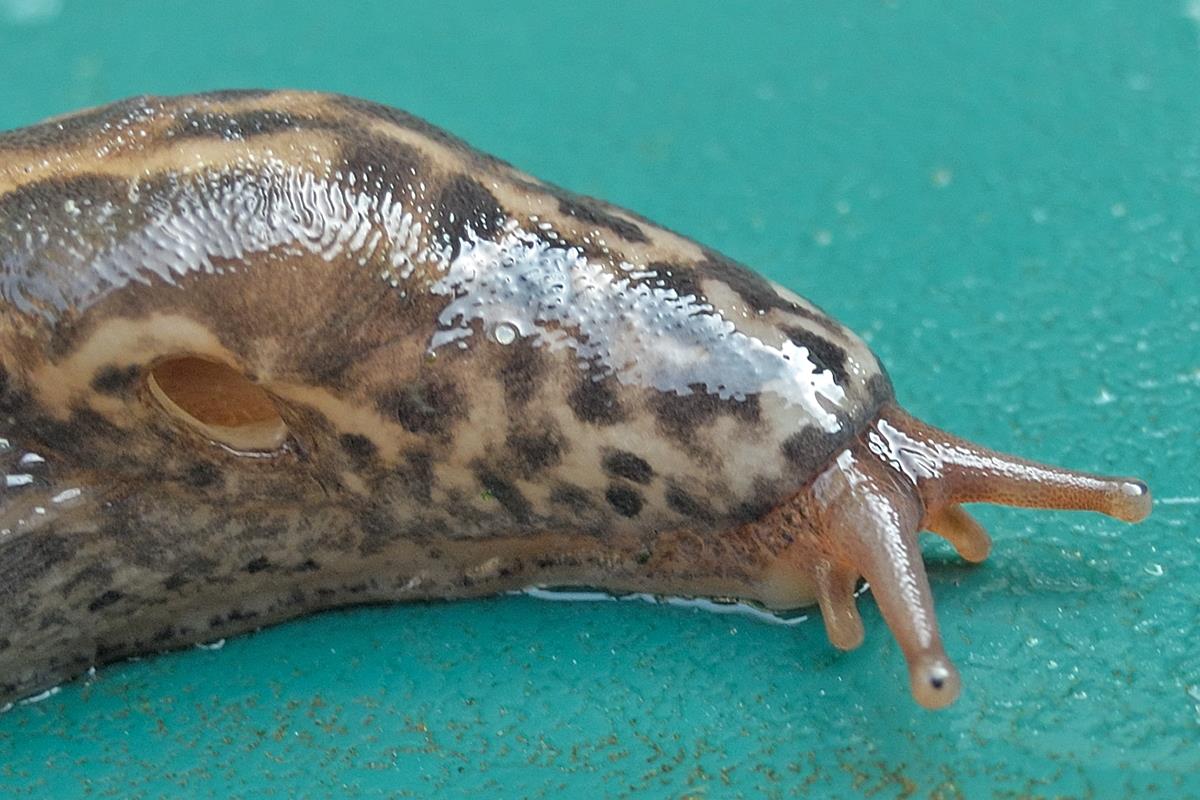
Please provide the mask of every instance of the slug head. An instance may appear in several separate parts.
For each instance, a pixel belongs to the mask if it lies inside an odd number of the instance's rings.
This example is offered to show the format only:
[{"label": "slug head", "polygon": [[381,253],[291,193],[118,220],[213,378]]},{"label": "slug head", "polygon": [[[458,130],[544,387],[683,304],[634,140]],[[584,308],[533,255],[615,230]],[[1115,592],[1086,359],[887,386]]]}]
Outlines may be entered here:
[{"label": "slug head", "polygon": [[957,697],[961,684],[959,674],[945,653],[934,612],[932,597],[917,540],[918,531],[928,530],[946,538],[966,561],[979,562],[987,557],[992,543],[985,530],[961,507],[961,503],[984,502],[1037,508],[1097,511],[1127,522],[1139,522],[1150,513],[1151,499],[1147,485],[1135,479],[1103,477],[1046,466],[984,449],[913,419],[890,404],[786,508],[776,512],[768,524],[799,532],[786,557],[793,574],[812,585],[832,644],[844,650],[858,647],[864,630],[855,606],[855,588],[859,577],[865,578],[908,663],[912,695],[924,708],[943,708]]}]

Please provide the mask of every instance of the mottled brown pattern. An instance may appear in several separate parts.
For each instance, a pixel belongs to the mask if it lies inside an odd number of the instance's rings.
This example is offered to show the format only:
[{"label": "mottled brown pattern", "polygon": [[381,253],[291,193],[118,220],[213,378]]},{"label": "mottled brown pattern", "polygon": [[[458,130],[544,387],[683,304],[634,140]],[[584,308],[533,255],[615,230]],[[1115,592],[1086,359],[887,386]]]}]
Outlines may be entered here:
[{"label": "mottled brown pattern", "polygon": [[[765,563],[790,540],[745,528],[801,489],[838,442],[854,436],[891,392],[862,343],[816,312],[780,296],[770,282],[629,212],[543,184],[405,112],[350,98],[289,92],[221,92],[182,98],[140,98],[0,136],[0,241],[35,281],[58,287],[52,303],[24,311],[0,299],[0,435],[47,460],[33,484],[0,496],[0,575],[0,700],[30,693],[100,662],[236,633],[315,610],[353,603],[482,595],[535,583],[580,584],[631,590],[755,596]],[[638,259],[680,295],[703,296],[703,285],[725,286],[845,384],[850,428],[818,438],[771,398],[721,399],[696,386],[689,395],[631,384],[527,337],[502,345],[476,324],[469,348],[429,348],[448,296],[429,291],[438,274],[425,265],[402,277],[379,249],[360,260],[285,247],[240,258],[214,257],[209,271],[140,279],[84,297],[74,295],[93,258],[147,226],[150,210],[166,208],[180,192],[234,192],[236,167],[268,157],[309,169],[327,162],[329,178],[379,197],[389,192],[429,211],[421,241],[456,255],[467,237],[498,238],[506,221],[541,220],[548,245],[594,255],[605,240],[605,264]],[[143,380],[154,361],[185,352],[230,363],[272,394],[290,435],[277,453],[251,459],[215,445],[157,406]],[[53,243],[29,251],[18,224],[30,220],[79,237],[89,257],[77,264]],[[746,436],[774,443],[762,460],[732,458]],[[104,153],[116,127],[148,132]],[[114,215],[77,217],[77,206],[110,203]],[[54,507],[47,499],[67,488],[82,488],[79,498]]]}]

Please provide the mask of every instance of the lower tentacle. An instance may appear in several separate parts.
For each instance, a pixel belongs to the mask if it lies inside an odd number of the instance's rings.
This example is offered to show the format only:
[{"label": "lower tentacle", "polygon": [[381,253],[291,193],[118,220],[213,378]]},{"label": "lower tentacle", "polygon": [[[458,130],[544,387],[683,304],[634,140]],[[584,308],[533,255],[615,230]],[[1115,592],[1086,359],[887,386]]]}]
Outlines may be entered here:
[{"label": "lower tentacle", "polygon": [[913,697],[926,708],[938,708],[950,704],[958,695],[960,684],[958,673],[944,651],[934,612],[932,596],[916,536],[923,512],[914,490],[888,471],[887,467],[861,447],[853,446],[841,454],[813,485],[822,533],[843,547],[844,570],[858,570],[868,581],[879,608],[907,660]]}]

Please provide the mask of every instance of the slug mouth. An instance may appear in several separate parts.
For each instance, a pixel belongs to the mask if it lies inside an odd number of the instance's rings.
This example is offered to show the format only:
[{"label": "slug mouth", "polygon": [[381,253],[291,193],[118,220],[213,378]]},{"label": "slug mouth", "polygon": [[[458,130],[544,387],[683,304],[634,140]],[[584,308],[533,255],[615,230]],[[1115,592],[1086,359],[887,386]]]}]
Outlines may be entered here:
[{"label": "slug mouth", "polygon": [[860,576],[868,581],[884,618],[905,655],[913,698],[925,708],[941,708],[955,701],[961,687],[960,676],[944,650],[916,534],[926,529],[947,539],[963,559],[976,563],[986,559],[992,544],[986,530],[961,507],[965,503],[984,502],[1033,508],[1096,511],[1126,522],[1139,522],[1151,512],[1150,489],[1141,480],[1100,476],[1043,465],[983,448],[920,422],[888,404],[847,449],[839,453],[801,496],[801,512],[812,530],[809,539],[798,539],[795,564],[805,561],[831,643],[842,649],[856,648],[863,640],[863,626],[855,605],[854,589]]}]

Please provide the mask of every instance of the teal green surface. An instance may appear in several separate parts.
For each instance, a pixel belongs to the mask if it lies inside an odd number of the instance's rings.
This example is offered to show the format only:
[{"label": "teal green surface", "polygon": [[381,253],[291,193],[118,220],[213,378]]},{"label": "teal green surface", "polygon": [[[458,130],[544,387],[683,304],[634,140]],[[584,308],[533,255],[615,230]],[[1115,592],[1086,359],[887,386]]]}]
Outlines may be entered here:
[{"label": "teal green surface", "polygon": [[1064,465],[1143,476],[1158,496],[1152,518],[1134,528],[1097,516],[980,508],[996,542],[989,562],[969,568],[932,540],[926,549],[946,645],[966,685],[955,707],[930,714],[910,701],[903,661],[868,596],[861,600],[869,637],[856,653],[833,652],[816,617],[794,628],[639,603],[546,603],[523,597],[333,613],[230,641],[222,650],[184,652],[106,668],[50,698],[0,715],[0,795],[40,797],[987,797],[1200,797],[1200,252],[1200,6],[1193,0],[1161,2],[851,3],[466,3],[131,2],[0,0],[0,128],[131,95],[242,86],[294,86],[356,94],[409,109],[544,178],[630,207],[720,249],[809,297],[867,337],[889,368],[900,399],[916,416],[986,444]]}]

